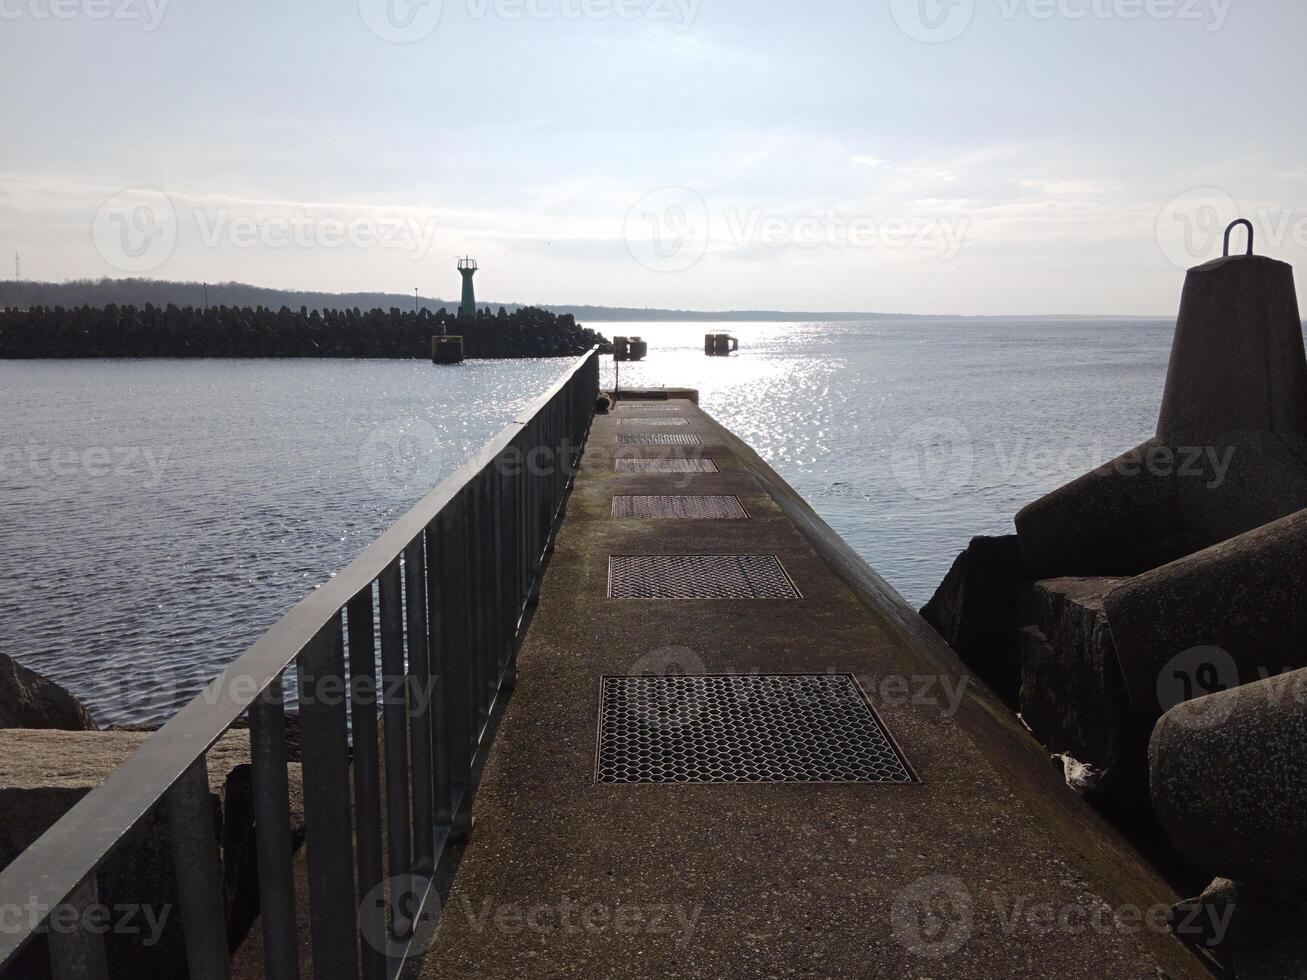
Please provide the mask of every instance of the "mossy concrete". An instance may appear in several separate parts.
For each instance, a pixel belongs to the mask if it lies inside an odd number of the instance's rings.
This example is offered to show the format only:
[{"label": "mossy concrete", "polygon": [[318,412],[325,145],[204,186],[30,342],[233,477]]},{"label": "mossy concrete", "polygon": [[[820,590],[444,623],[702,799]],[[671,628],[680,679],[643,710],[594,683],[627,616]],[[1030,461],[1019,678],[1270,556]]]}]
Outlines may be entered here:
[{"label": "mossy concrete", "polygon": [[[518,683],[487,761],[476,804],[476,821],[422,973],[429,977],[713,977],[740,976],[1197,978],[1211,976],[1204,959],[1169,935],[1159,916],[1179,898],[1063,783],[1058,770],[1010,712],[968,672],[935,632],[751,450],[686,399],[675,413],[691,423],[666,430],[700,435],[701,447],[618,446],[615,416],[597,417],[519,659]],[[594,782],[600,677],[670,670],[692,673],[854,673],[921,780],[913,785],[605,785]],[[801,600],[616,600],[605,597],[610,554],[777,554],[803,594]],[[614,520],[613,494],[737,494],[750,520]],[[719,474],[616,474],[612,461],[624,456],[705,456],[717,461]]]}]

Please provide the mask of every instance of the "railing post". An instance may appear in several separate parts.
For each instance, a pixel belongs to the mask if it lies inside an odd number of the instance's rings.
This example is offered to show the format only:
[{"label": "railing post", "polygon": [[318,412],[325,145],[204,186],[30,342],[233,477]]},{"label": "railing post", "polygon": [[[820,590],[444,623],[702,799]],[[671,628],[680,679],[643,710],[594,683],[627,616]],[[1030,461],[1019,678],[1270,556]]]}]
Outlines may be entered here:
[{"label": "railing post", "polygon": [[407,624],[407,643],[409,674],[407,683],[412,765],[411,770],[414,871],[427,877],[433,873],[435,865],[435,825],[433,812],[432,765],[432,749],[430,715],[432,692],[424,545],[425,534],[419,534],[404,551],[404,570]]},{"label": "railing post", "polygon": [[449,790],[451,805],[450,838],[456,840],[465,839],[470,829],[470,800],[467,796],[471,772],[474,719],[472,699],[471,653],[468,636],[469,604],[466,509],[467,491],[466,487],[445,507],[440,516],[441,557],[440,596],[442,634],[440,648],[440,674],[442,681],[443,744],[449,760]]},{"label": "railing post", "polygon": [[277,677],[250,707],[250,730],[256,845],[266,980],[298,980],[298,945],[292,859],[292,841],[282,679]]},{"label": "railing post", "polygon": [[211,800],[205,752],[197,760],[167,794],[167,813],[190,980],[230,980],[230,967],[226,923],[213,805]]},{"label": "railing post", "polygon": [[[412,871],[410,844],[408,777],[409,773],[407,703],[405,695],[407,680],[403,641],[404,630],[400,564],[397,557],[383,572],[379,580],[381,649],[384,733],[385,779],[389,862],[387,875],[392,881],[409,876]],[[410,925],[401,910],[392,904],[394,932],[405,936]]]},{"label": "railing post", "polygon": [[451,767],[448,740],[446,734],[446,692],[448,681],[445,672],[443,649],[448,641],[442,590],[443,568],[447,559],[447,543],[440,531],[440,521],[438,516],[426,529],[426,542],[429,627],[431,642],[431,666],[433,677],[433,701],[438,707],[428,713],[433,747],[434,789],[434,817],[437,827],[448,830],[452,811]]},{"label": "railing post", "polygon": [[369,586],[352,600],[347,608],[347,631],[350,672],[355,814],[357,849],[356,864],[360,897],[359,922],[362,975],[365,980],[384,980],[386,973],[386,949],[378,947],[378,939],[386,935],[381,806],[380,754],[378,734],[376,645],[374,620],[373,585]]},{"label": "railing post", "polygon": [[297,662],[302,740],[302,755],[313,968],[314,980],[351,980],[358,975],[357,934],[357,905],[354,885],[349,760],[347,735],[348,711],[345,696],[344,661],[340,617],[338,612],[305,647]]},{"label": "railing post", "polygon": [[[77,925],[71,930],[50,928],[48,934],[49,955],[53,980],[109,980],[103,933],[89,931]],[[82,921],[87,910],[99,905],[97,877],[93,871],[68,897],[62,905],[76,911],[78,924]]]},{"label": "railing post", "polygon": [[484,583],[481,575],[484,555],[484,530],[487,516],[483,505],[482,474],[470,480],[465,491],[467,502],[467,561],[469,592],[467,603],[468,629],[468,649],[470,660],[470,685],[474,726],[472,743],[474,752],[487,720],[485,697],[488,683],[486,677],[484,651]]}]

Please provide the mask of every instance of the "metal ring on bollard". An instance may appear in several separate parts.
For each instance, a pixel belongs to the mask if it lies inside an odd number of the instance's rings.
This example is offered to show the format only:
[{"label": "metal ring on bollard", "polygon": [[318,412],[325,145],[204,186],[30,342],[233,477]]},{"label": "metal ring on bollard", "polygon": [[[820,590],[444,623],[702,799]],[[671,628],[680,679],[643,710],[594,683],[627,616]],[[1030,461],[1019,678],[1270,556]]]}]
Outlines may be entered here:
[{"label": "metal ring on bollard", "polygon": [[1228,226],[1225,232],[1224,245],[1224,256],[1229,258],[1230,254],[1231,237],[1235,228],[1241,225],[1246,226],[1248,233],[1248,239],[1247,256],[1253,256],[1254,252],[1254,228],[1251,222],[1247,219],[1237,219]]}]

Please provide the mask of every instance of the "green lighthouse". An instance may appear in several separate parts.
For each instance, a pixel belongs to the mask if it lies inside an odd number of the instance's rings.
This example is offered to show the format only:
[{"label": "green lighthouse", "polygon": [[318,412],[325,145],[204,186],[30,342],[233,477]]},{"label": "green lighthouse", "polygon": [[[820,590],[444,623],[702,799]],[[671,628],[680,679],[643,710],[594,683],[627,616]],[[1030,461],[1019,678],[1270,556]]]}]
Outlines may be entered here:
[{"label": "green lighthouse", "polygon": [[459,312],[460,317],[470,317],[475,318],[477,310],[473,282],[473,278],[478,268],[477,261],[469,258],[465,257],[458,261],[458,269],[462,277],[462,297]]}]

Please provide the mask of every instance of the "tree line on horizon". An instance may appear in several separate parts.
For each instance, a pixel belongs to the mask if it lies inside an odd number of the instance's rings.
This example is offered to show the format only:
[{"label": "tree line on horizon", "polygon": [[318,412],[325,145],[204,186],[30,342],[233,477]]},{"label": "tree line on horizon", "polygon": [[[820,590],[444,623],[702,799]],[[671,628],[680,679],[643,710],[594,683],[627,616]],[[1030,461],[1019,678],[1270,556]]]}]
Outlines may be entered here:
[{"label": "tree line on horizon", "polygon": [[111,304],[104,306],[5,308],[0,311],[0,358],[143,357],[278,357],[431,358],[431,337],[441,333],[463,336],[465,355],[472,358],[576,356],[596,345],[609,346],[601,334],[577,324],[571,315],[559,315],[527,306],[511,313],[502,307],[496,316],[487,308],[470,317],[454,316],[444,309],[414,311],[352,308],[332,310],[221,306],[202,307],[146,304],[141,308]]}]

